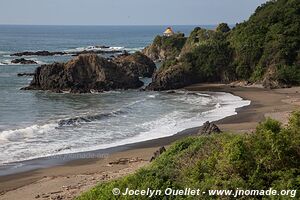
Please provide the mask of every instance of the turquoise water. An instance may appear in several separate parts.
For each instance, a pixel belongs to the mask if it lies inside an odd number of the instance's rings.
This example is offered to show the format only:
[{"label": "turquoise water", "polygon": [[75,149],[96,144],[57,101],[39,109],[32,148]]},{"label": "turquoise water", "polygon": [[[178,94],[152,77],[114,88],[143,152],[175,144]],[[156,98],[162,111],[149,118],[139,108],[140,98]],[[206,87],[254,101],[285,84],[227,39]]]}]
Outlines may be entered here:
[{"label": "turquoise water", "polygon": [[[69,26],[0,26],[0,153],[0,165],[7,163],[45,156],[104,148],[172,135],[179,131],[199,125],[208,120],[216,120],[235,113],[235,108],[247,105],[250,103],[230,94],[220,93],[190,93],[186,91],[179,91],[175,94],[170,94],[166,92],[142,92],[138,90],[116,91],[98,94],[56,94],[43,91],[23,91],[19,88],[27,86],[33,77],[18,77],[16,73],[33,72],[38,65],[12,65],[10,61],[15,58],[8,55],[15,52],[44,50],[53,51],[79,51],[93,46],[102,45],[109,46],[113,49],[120,49],[132,52],[140,50],[151,43],[156,34],[161,34],[166,27],[158,26]],[[51,63],[55,61],[66,61],[72,58],[68,56],[39,57],[35,56],[25,58],[34,60],[41,64]],[[188,34],[195,26],[175,26],[174,29]],[[147,83],[150,79],[143,79]]]}]

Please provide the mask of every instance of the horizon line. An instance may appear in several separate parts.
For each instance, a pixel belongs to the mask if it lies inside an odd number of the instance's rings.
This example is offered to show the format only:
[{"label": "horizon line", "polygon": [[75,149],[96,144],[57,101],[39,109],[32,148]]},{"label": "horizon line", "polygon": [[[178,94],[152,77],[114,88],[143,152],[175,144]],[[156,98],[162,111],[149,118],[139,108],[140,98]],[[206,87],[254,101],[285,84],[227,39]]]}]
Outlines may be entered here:
[{"label": "horizon line", "polygon": [[[139,24],[134,25],[126,24],[119,24],[121,25],[115,24],[110,24],[112,25],[104,24],[0,24],[0,26],[216,26],[219,24],[167,24],[169,25],[163,24],[149,24],[145,25]],[[227,24],[230,25],[230,26],[235,24]]]}]

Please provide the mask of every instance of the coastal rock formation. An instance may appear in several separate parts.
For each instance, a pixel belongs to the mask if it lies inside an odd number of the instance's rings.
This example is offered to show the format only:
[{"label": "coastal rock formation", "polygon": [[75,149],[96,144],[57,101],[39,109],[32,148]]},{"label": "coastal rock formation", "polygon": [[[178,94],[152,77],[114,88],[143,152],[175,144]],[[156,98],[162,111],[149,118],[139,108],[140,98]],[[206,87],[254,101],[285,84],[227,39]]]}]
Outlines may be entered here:
[{"label": "coastal rock formation", "polygon": [[137,52],[131,55],[127,54],[125,54],[121,55],[114,60],[115,62],[123,67],[128,69],[137,76],[142,77],[152,77],[152,76],[156,69],[156,66],[154,62],[148,57],[139,52]]},{"label": "coastal rock formation", "polygon": [[249,20],[237,25],[231,30],[227,24],[222,23],[214,30],[209,30],[198,27],[193,30],[181,49],[174,54],[173,59],[169,60],[160,54],[165,49],[171,49],[178,44],[179,47],[183,44],[172,39],[173,42],[162,42],[162,37],[158,36],[151,46],[145,49],[144,53],[153,59],[166,59],[159,70],[153,77],[153,82],[148,89],[161,90],[180,88],[192,83],[214,82],[229,83],[235,81],[247,81],[252,84],[261,84],[267,88],[277,88],[286,87],[292,85],[300,85],[300,43],[298,39],[300,34],[299,24],[300,20],[299,10],[300,8],[300,2],[292,0],[279,0],[268,2],[259,7]]},{"label": "coastal rock formation", "polygon": [[29,60],[22,58],[18,59],[15,59],[11,61],[11,63],[18,64],[25,64],[23,65],[30,64],[39,64],[37,62],[33,60]]},{"label": "coastal rock formation", "polygon": [[148,85],[146,89],[149,90],[154,90],[158,91],[163,90],[168,90],[181,88],[188,85],[193,84],[195,80],[194,75],[188,68],[183,68],[180,64],[169,68],[165,70],[159,70],[154,74],[152,78],[152,82]]},{"label": "coastal rock formation", "polygon": [[122,50],[82,50],[84,51],[76,52],[69,52],[69,54],[73,55],[71,56],[76,56],[84,54],[111,54],[120,53],[124,53],[124,51]]},{"label": "coastal rock formation", "polygon": [[185,43],[186,39],[186,38],[183,33],[179,33],[171,36],[157,36],[154,40],[152,44],[144,49],[142,52],[144,54],[150,58],[155,61],[162,61],[175,58],[180,54],[181,50]]},{"label": "coastal rock formation", "polygon": [[213,133],[221,133],[221,131],[217,125],[213,123],[211,123],[208,121],[206,122],[205,122],[200,130],[199,129],[198,135],[209,135]]},{"label": "coastal rock formation", "polygon": [[19,56],[17,57],[26,56],[49,56],[60,55],[64,55],[68,53],[64,52],[57,52],[41,51],[32,52],[30,51],[24,51],[26,52],[21,52],[12,54],[9,56]]},{"label": "coastal rock formation", "polygon": [[128,69],[110,60],[98,56],[94,54],[88,54],[84,55],[81,55],[65,63],[55,63],[48,65],[43,65],[37,68],[33,79],[29,86],[24,88],[26,90],[48,90],[56,92],[69,91],[73,93],[88,93],[92,90],[101,92],[116,89],[126,89],[142,87],[143,83],[139,80],[138,76]]}]

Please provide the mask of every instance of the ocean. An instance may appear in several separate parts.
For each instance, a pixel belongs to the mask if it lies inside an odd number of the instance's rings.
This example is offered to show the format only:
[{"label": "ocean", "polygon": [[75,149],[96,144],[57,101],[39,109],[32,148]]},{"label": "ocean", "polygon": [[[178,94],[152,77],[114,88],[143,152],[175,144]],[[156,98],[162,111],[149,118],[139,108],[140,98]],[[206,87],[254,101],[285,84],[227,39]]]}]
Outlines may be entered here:
[{"label": "ocean", "polygon": [[[152,42],[155,36],[162,33],[166,27],[162,26],[20,26],[0,25],[0,159],[0,166],[7,165],[15,162],[48,156],[101,149],[142,141],[170,136],[180,131],[201,125],[206,121],[212,121],[236,114],[236,109],[250,104],[250,102],[228,93],[189,92],[184,90],[179,90],[175,93],[131,90],[124,91],[120,90],[94,94],[57,94],[45,91],[24,91],[19,89],[28,85],[33,77],[18,77],[17,73],[33,72],[37,66],[43,64],[66,61],[71,59],[70,55],[45,57],[33,56],[28,56],[27,59],[35,60],[38,65],[29,65],[12,64],[11,61],[16,58],[9,55],[16,52],[45,50],[52,51],[80,51],[86,49],[96,48],[102,45],[108,46],[114,50],[126,50],[130,52],[139,51]],[[195,26],[174,26],[175,31],[179,31],[188,35]],[[146,85],[151,79],[143,79]],[[215,26],[204,26],[209,29]]]}]

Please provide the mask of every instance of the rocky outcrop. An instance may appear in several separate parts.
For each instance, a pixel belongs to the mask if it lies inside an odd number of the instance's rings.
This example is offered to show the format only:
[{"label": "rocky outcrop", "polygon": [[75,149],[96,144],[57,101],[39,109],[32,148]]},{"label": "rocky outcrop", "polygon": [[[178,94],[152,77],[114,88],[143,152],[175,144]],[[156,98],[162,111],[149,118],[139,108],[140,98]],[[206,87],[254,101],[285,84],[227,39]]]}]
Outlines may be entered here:
[{"label": "rocky outcrop", "polygon": [[39,64],[37,62],[33,60],[29,60],[22,58],[18,59],[15,59],[10,62],[16,64],[21,64],[25,65],[30,64]]},{"label": "rocky outcrop", "polygon": [[188,67],[184,67],[180,64],[177,64],[177,65],[170,67],[167,69],[161,69],[154,74],[152,78],[152,81],[146,89],[151,90],[161,91],[162,90],[168,90],[181,88],[189,85],[194,83],[195,81],[195,77],[194,75]]},{"label": "rocky outcrop", "polygon": [[109,50],[109,47],[103,46],[96,46],[97,48],[101,48],[104,50],[89,50],[66,52],[62,51],[49,52],[51,51],[28,51],[15,53],[10,55],[11,56],[15,56],[19,57],[26,56],[51,56],[64,55],[68,55],[77,56],[83,54],[109,54],[122,53],[125,51],[121,50],[113,50],[115,49]]},{"label": "rocky outcrop", "polygon": [[200,130],[199,129],[198,135],[209,135],[213,133],[221,133],[221,131],[217,125],[213,123],[211,123],[208,121],[206,122],[205,122]]},{"label": "rocky outcrop", "polygon": [[139,52],[137,52],[131,55],[127,54],[124,54],[118,57],[114,60],[115,62],[123,67],[128,69],[137,76],[140,77],[147,77],[151,78],[156,69],[156,66],[154,62],[148,57]]},{"label": "rocky outcrop", "polygon": [[111,54],[120,53],[124,53],[124,51],[122,50],[83,50],[85,51],[75,52],[69,52],[69,54],[73,55],[71,56],[76,56],[84,54]]},{"label": "rocky outcrop", "polygon": [[55,63],[48,65],[43,65],[37,68],[33,79],[29,86],[24,88],[26,90],[48,90],[56,92],[69,91],[73,93],[88,93],[92,90],[98,91],[98,92],[116,89],[123,89],[138,88],[142,86],[143,82],[140,81],[138,76],[129,69],[117,63],[105,58],[100,57],[94,54],[87,54],[85,55],[81,55],[65,63]]},{"label": "rocky outcrop", "polygon": [[267,72],[266,72],[262,81],[262,84],[264,88],[273,89],[281,88],[285,88],[289,87],[288,85],[281,82],[276,78],[277,70],[275,66],[272,66],[268,68]]},{"label": "rocky outcrop", "polygon": [[168,36],[157,36],[154,40],[152,44],[145,48],[142,52],[144,54],[150,58],[155,61],[162,61],[176,58],[180,53],[182,48],[185,44],[186,38],[183,34],[179,33],[172,36],[166,37]]},{"label": "rocky outcrop", "polygon": [[11,54],[11,56],[19,56],[17,57],[26,56],[49,56],[60,55],[64,55],[68,53],[64,52],[57,52],[41,51],[37,51],[33,52],[29,51],[24,51],[26,52],[22,52]]}]

